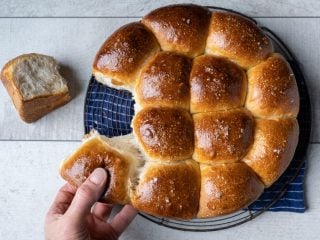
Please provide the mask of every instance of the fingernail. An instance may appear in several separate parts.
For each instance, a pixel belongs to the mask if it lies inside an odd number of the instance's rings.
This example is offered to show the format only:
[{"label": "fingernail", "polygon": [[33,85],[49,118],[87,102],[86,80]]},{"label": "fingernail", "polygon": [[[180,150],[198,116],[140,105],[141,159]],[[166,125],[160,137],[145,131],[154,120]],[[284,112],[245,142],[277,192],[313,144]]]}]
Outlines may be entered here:
[{"label": "fingernail", "polygon": [[101,182],[103,182],[105,178],[106,174],[105,170],[101,169],[103,168],[98,168],[96,169],[95,169],[92,173],[89,178],[91,182],[92,182],[97,185],[101,184]]}]

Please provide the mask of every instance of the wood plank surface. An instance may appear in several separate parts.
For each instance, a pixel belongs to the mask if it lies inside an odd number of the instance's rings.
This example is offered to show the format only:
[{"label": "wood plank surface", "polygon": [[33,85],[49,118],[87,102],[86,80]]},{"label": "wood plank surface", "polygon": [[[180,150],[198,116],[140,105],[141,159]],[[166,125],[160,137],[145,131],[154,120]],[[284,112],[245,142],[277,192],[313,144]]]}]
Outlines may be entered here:
[{"label": "wood plank surface", "polygon": [[274,0],[258,0],[254,1],[250,0],[236,0],[222,1],[200,0],[177,0],[173,1],[167,0],[158,1],[144,0],[126,0],[122,1],[114,0],[109,1],[101,0],[90,1],[84,0],[65,0],[61,1],[57,0],[46,1],[40,0],[31,0],[27,1],[21,0],[17,0],[13,1],[7,1],[6,3],[1,5],[0,16],[28,16],[26,17],[35,16],[101,16],[106,17],[114,16],[118,17],[129,16],[142,16],[155,8],[176,3],[194,3],[209,6],[217,6],[237,10],[251,16],[320,16],[320,1],[316,0],[301,1],[293,0],[282,1]]},{"label": "wood plank surface", "polygon": [[[58,174],[58,167],[61,160],[68,156],[80,143],[76,142],[21,141],[0,142],[0,155],[1,163],[0,186],[1,191],[0,200],[0,239],[13,240],[38,240],[43,239],[43,222],[45,214],[58,189],[63,183]],[[317,239],[320,234],[319,224],[320,220],[320,193],[318,184],[320,164],[319,158],[320,152],[320,144],[312,144],[308,156],[308,162],[306,182],[306,196],[308,204],[308,209],[304,214],[267,212],[248,223],[229,229],[217,232],[197,233],[178,231],[159,226],[138,216],[120,239],[157,239],[162,240],[175,239],[213,239],[218,240],[235,239],[257,239],[261,240],[278,239],[298,240],[305,239]]]}]

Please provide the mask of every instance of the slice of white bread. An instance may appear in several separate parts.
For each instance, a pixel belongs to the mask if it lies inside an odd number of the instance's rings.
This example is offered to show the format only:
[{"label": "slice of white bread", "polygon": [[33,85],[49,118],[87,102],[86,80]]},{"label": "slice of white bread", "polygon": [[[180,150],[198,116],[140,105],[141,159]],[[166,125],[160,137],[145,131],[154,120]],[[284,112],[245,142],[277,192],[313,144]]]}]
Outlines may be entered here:
[{"label": "slice of white bread", "polygon": [[6,63],[1,72],[1,79],[9,94],[22,120],[28,123],[34,122],[56,108],[65,104],[71,99],[66,81],[60,74],[58,70],[59,66],[56,60],[52,57],[34,53],[19,56]]}]

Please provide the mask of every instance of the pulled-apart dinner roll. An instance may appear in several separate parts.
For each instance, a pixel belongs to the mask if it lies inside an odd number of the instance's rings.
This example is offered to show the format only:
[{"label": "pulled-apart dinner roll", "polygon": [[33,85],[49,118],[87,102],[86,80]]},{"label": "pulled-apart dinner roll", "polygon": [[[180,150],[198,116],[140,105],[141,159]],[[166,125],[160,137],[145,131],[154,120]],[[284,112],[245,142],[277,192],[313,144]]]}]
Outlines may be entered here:
[{"label": "pulled-apart dinner roll", "polygon": [[207,8],[190,4],[180,4],[160,8],[153,11],[147,15],[142,19],[142,23],[146,25],[154,34],[158,40],[162,49],[162,50],[175,52],[186,55],[190,57],[194,57],[204,53],[205,45],[207,36],[209,21],[210,23],[211,13]]},{"label": "pulled-apart dinner roll", "polygon": [[139,183],[131,193],[131,200],[134,207],[142,211],[153,215],[179,219],[191,219],[197,214],[200,188],[200,177],[199,166],[194,160],[187,160],[174,163],[168,163],[164,164],[153,162],[147,163],[141,175],[140,176]]},{"label": "pulled-apart dinner roll", "polygon": [[209,113],[200,113],[193,115],[195,140],[195,147],[193,157],[196,161],[203,163],[227,163],[240,160],[246,153],[253,140],[252,137],[254,125],[253,123],[253,119],[249,112],[243,109],[236,109],[236,110],[213,112]]},{"label": "pulled-apart dinner roll", "polygon": [[269,120],[263,119],[256,119],[256,122],[253,146],[244,158],[244,162],[254,170],[266,186],[267,187],[274,183],[282,174],[288,166],[295,152],[298,141],[299,131],[299,127],[296,119],[291,119],[286,119]]},{"label": "pulled-apart dinner roll", "polygon": [[141,23],[136,22],[130,23],[122,27],[110,36],[104,43],[96,55],[93,66],[93,74],[98,81],[118,89],[124,89],[131,90],[134,88],[137,77],[143,64],[159,50],[159,46],[152,33],[148,30]]},{"label": "pulled-apart dinner roll", "polygon": [[12,100],[22,120],[28,123],[31,123],[36,121],[55,109],[65,104],[71,100],[66,80],[59,74],[59,66],[57,62],[53,57],[35,53],[21,55],[7,62],[1,71],[0,78]]},{"label": "pulled-apart dinner roll", "polygon": [[242,162],[233,163],[216,165],[209,166],[211,165],[200,164],[201,178],[201,188],[199,205],[199,209],[197,217],[204,218],[221,215],[233,212],[247,206],[258,198],[263,191],[264,187],[262,183],[258,179],[252,170],[243,163]]},{"label": "pulled-apart dinner roll", "polygon": [[192,113],[225,110],[240,107],[244,105],[247,87],[246,76],[244,71],[234,63],[224,58],[207,55],[203,55],[194,59],[190,79],[190,88],[191,86],[190,95],[191,95],[190,110]]},{"label": "pulled-apart dinner roll", "polygon": [[206,52],[212,54],[222,56],[234,61],[242,67],[246,69],[252,67],[261,62],[274,50],[270,39],[258,28],[254,22],[242,16],[236,14],[224,12],[213,12],[211,22],[209,27],[209,31],[206,48]]},{"label": "pulled-apart dinner roll", "polygon": [[60,168],[60,175],[67,181],[78,188],[94,170],[96,168],[104,168],[107,172],[109,176],[107,185],[106,187],[107,191],[101,199],[101,201],[108,203],[126,204],[130,202],[129,193],[129,189],[131,182],[135,181],[136,175],[136,169],[139,164],[138,157],[139,159],[139,153],[131,146],[130,142],[132,138],[132,135],[108,139],[99,135],[94,135],[85,140],[84,142],[72,155],[61,163]]},{"label": "pulled-apart dinner roll", "polygon": [[169,161],[176,161],[191,158],[194,146],[193,138],[193,123],[191,115],[186,110],[171,108],[166,108],[144,108],[136,114],[132,122],[133,131],[137,141],[139,143],[141,150],[150,160]]},{"label": "pulled-apart dinner roll", "polygon": [[262,118],[272,118],[293,117],[297,116],[299,109],[299,93],[294,75],[287,61],[279,54],[272,54],[267,60],[252,68],[248,72],[248,93],[246,101],[246,107],[252,112],[254,116]]},{"label": "pulled-apart dinner roll", "polygon": [[150,106],[157,106],[180,107],[189,110],[190,93],[189,90],[189,76],[191,68],[191,59],[184,56],[168,52],[160,52],[144,67],[136,86],[135,91],[135,98],[138,108]]},{"label": "pulled-apart dinner roll", "polygon": [[61,166],[61,175],[68,181],[77,186],[97,167],[104,167],[109,173],[110,182],[104,201],[123,204],[131,203],[137,210],[160,217],[179,219],[206,218],[232,213],[248,206],[262,194],[264,188],[270,186],[285,171],[292,159],[297,145],[299,130],[296,118],[299,110],[299,95],[296,82],[289,65],[280,54],[274,53],[271,41],[255,23],[243,16],[224,11],[210,11],[205,7],[187,4],[162,7],[155,10],[145,16],[141,21],[125,25],[108,38],[97,54],[93,68],[93,73],[97,80],[111,87],[131,90],[135,103],[135,112],[131,125],[134,133],[128,137],[110,138],[94,138],[85,143],[69,158]]}]

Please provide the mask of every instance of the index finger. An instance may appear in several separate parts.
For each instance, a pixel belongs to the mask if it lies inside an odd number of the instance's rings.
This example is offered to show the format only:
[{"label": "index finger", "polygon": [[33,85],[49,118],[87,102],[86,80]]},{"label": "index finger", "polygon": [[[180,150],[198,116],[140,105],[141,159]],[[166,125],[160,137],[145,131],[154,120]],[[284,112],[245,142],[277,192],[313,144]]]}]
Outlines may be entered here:
[{"label": "index finger", "polygon": [[57,215],[55,214],[63,215],[66,211],[70,205],[73,199],[77,189],[68,183],[67,183],[62,187],[61,187],[56,196],[48,212],[48,215]]}]

